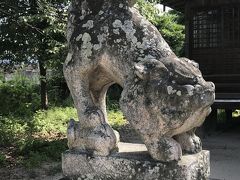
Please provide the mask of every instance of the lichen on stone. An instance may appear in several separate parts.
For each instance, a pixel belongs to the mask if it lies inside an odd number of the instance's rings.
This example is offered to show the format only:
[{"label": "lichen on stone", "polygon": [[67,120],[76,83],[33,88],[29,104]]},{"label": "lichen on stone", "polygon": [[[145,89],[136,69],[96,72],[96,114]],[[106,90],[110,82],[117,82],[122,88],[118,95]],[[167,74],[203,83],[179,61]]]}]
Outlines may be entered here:
[{"label": "lichen on stone", "polygon": [[[78,112],[79,122],[71,121],[68,130],[68,144],[70,149],[81,152],[86,152],[94,156],[107,156],[116,149],[119,135],[108,124],[105,98],[109,86],[116,83],[123,87],[120,103],[121,109],[126,118],[141,137],[146,145],[153,159],[167,162],[181,159],[183,150],[193,153],[201,151],[201,142],[194,133],[194,129],[202,124],[205,118],[209,114],[211,105],[214,101],[214,85],[204,80],[197,64],[185,58],[178,58],[174,53],[156,28],[139,13],[137,9],[133,8],[134,0],[128,1],[124,0],[118,1],[101,0],[97,1],[89,0],[74,0],[70,6],[69,13],[67,37],[69,50],[64,67],[64,74]],[[151,169],[151,173],[155,173],[155,169]]]}]

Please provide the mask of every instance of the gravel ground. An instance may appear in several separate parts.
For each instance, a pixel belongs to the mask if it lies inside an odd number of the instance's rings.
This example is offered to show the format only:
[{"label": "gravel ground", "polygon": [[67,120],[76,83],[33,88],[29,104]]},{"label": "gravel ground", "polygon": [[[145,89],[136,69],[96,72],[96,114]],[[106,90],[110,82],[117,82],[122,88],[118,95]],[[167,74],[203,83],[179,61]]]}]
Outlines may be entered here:
[{"label": "gravel ground", "polygon": [[203,145],[204,149],[206,149],[210,150],[211,173],[211,178],[215,180],[240,180],[240,131],[236,132],[226,133],[215,134],[211,136],[206,137],[203,141]]}]

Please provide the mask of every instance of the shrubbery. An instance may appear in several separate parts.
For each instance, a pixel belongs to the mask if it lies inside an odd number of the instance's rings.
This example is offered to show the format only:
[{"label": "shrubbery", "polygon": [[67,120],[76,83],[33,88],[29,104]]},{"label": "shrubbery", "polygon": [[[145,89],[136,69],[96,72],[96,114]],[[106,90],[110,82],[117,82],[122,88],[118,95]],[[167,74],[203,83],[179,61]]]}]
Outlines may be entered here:
[{"label": "shrubbery", "polygon": [[118,129],[126,124],[127,124],[127,120],[124,118],[123,114],[119,109],[118,111],[114,110],[110,110],[109,112],[108,110],[108,117],[109,123],[114,129],[118,130]]},{"label": "shrubbery", "polygon": [[[24,156],[19,161],[27,167],[34,167],[38,166],[42,162],[48,160],[60,160],[61,154],[63,152],[67,149],[66,134],[67,124],[70,118],[77,120],[77,113],[75,108],[71,107],[54,107],[47,110],[40,110],[36,111],[33,115],[27,118],[26,117],[6,116],[0,116],[0,146],[11,146],[15,147],[15,154],[18,154],[19,157]],[[111,110],[108,110],[108,117],[110,125],[115,129],[118,129],[122,126],[126,124],[126,120],[124,119],[123,115],[119,110],[118,105],[113,103],[111,106]],[[5,156],[0,154],[0,164],[3,163]]]},{"label": "shrubbery", "polygon": [[19,152],[19,155],[23,156],[24,158],[21,163],[25,166],[29,168],[37,167],[38,166],[44,161],[60,161],[61,159],[61,153],[67,150],[67,140],[65,139],[46,140],[40,139],[31,139],[33,140],[28,140],[21,148]]},{"label": "shrubbery", "polygon": [[174,11],[167,12],[160,14],[157,8],[155,8],[153,1],[137,0],[137,7],[142,15],[146,17],[152,24],[156,26],[162,35],[163,37],[172,49],[178,56],[183,56],[184,54],[184,50],[185,28],[183,24],[184,23],[183,16],[181,13]]},{"label": "shrubbery", "polygon": [[0,116],[0,146],[15,145],[19,142],[21,141],[25,141],[26,138],[28,134],[27,132],[30,130],[30,126],[28,124],[28,119],[18,117],[8,116]]},{"label": "shrubbery", "polygon": [[35,113],[33,117],[33,119],[34,131],[38,133],[45,134],[52,134],[56,133],[58,134],[65,135],[66,133],[67,124],[70,118],[72,118],[76,120],[78,119],[76,109],[72,107],[64,107],[66,108],[60,107],[55,107],[46,111],[44,110],[40,110]]},{"label": "shrubbery", "polygon": [[16,74],[11,81],[0,81],[0,115],[11,115],[9,114],[16,116],[31,116],[33,112],[40,108],[40,98],[38,94],[39,88],[38,90],[38,85],[37,85],[29,79],[19,74]]}]

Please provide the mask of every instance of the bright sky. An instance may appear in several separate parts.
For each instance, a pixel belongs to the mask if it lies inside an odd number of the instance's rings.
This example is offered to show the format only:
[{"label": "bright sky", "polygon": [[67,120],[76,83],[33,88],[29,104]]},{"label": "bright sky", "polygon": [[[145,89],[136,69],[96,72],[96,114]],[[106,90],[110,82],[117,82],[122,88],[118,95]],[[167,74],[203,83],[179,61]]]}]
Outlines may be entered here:
[{"label": "bright sky", "polygon": [[[157,4],[154,6],[160,10],[160,12],[163,12],[163,5],[161,4]],[[166,8],[166,12],[168,12],[169,10],[173,10],[171,8],[167,7]]]}]

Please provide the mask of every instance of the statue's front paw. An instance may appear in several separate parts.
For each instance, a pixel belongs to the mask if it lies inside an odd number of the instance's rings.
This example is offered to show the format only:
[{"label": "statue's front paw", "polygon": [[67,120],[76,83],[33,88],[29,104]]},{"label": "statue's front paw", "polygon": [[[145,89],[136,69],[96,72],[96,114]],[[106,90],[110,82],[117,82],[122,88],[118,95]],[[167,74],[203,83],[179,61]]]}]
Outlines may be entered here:
[{"label": "statue's front paw", "polygon": [[201,139],[193,133],[184,133],[180,135],[178,135],[174,138],[178,141],[182,148],[184,153],[193,154],[200,152],[202,150],[202,146]]},{"label": "statue's front paw", "polygon": [[192,154],[194,154],[200,152],[202,150],[202,146],[201,139],[197,136],[195,134],[191,136],[190,141],[190,145],[187,149],[186,147],[186,152]]},{"label": "statue's front paw", "polygon": [[165,138],[161,138],[157,143],[150,143],[152,144],[148,145],[148,149],[152,157],[157,160],[165,162],[173,161],[177,161],[181,159],[182,155],[182,150],[180,144],[173,139],[172,138],[168,138],[164,137]]},{"label": "statue's front paw", "polygon": [[86,142],[85,146],[90,150],[93,150],[93,155],[98,156],[107,156],[113,151],[118,151],[117,144],[117,138],[113,129],[107,124],[103,124],[99,126],[93,129],[93,130],[86,139],[85,144]]}]

